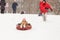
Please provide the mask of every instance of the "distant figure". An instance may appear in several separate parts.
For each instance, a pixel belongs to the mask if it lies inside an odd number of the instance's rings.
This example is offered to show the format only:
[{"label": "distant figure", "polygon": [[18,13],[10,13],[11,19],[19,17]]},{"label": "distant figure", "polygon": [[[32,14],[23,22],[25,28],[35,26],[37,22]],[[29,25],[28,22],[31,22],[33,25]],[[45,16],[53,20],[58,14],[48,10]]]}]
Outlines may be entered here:
[{"label": "distant figure", "polygon": [[0,7],[1,5],[1,0],[0,1]]},{"label": "distant figure", "polygon": [[[0,10],[1,8],[1,0],[0,1]],[[0,11],[1,13],[1,9]]]},{"label": "distant figure", "polygon": [[16,10],[18,5],[16,1],[17,0],[14,0],[13,4],[12,5],[13,13],[16,13]]},{"label": "distant figure", "polygon": [[6,13],[8,13],[9,9],[8,11],[9,7],[9,3],[6,3],[5,9],[6,7]]},{"label": "distant figure", "polygon": [[22,11],[21,14],[24,14],[24,11]]},{"label": "distant figure", "polygon": [[49,8],[52,12],[53,10],[49,3],[46,2],[46,0],[42,0],[42,2],[41,0],[39,5],[40,9],[40,13],[43,17],[43,20],[46,21],[46,16],[45,15],[48,11]]},{"label": "distant figure", "polygon": [[1,0],[1,13],[4,13],[5,9],[6,2],[4,1],[6,0]]}]

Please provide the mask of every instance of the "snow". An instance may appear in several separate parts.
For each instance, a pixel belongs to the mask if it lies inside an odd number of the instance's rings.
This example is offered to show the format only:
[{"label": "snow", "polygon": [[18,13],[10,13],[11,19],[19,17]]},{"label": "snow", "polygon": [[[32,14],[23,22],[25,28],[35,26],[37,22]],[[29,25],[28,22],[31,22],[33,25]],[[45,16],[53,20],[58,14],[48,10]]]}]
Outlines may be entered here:
[{"label": "snow", "polygon": [[[60,40],[60,15],[47,15],[47,20],[48,21],[44,22],[42,16],[38,16],[37,14],[21,14],[23,15],[19,14],[0,14],[0,40]],[[28,22],[29,23],[32,25],[32,29],[30,30],[24,31],[16,30],[16,25],[21,22],[23,18],[27,18],[26,19]]]}]

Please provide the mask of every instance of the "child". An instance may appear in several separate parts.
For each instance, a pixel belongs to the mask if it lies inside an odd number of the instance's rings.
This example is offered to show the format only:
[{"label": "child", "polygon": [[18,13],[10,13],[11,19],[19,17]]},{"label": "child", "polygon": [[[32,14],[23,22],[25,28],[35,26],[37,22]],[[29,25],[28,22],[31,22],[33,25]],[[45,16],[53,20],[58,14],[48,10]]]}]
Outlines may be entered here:
[{"label": "child", "polygon": [[24,18],[21,23],[18,24],[16,28],[19,30],[28,30],[32,28],[30,23],[27,22],[25,18]]},{"label": "child", "polygon": [[24,14],[24,11],[22,11],[21,14]]},{"label": "child", "polygon": [[44,1],[40,1],[39,8],[40,6],[40,13],[42,14],[44,22],[45,20],[46,22],[46,14],[48,11],[49,8],[52,12],[52,9],[49,3],[46,2],[46,0],[42,0]]},{"label": "child", "polygon": [[6,2],[4,1],[6,0],[1,0],[1,13],[4,13],[5,9]]},{"label": "child", "polygon": [[17,0],[14,0],[13,4],[12,5],[13,13],[16,13],[16,10],[18,5],[16,1]]},{"label": "child", "polygon": [[8,11],[9,5],[7,2],[5,8],[6,6],[6,13],[8,13],[9,9]]}]

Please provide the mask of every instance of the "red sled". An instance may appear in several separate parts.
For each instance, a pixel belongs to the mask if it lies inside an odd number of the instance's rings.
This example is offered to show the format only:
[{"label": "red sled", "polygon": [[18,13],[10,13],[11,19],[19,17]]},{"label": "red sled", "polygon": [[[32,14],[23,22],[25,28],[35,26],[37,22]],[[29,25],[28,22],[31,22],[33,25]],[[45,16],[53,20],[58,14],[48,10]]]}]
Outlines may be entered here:
[{"label": "red sled", "polygon": [[30,30],[32,28],[31,24],[27,24],[26,27],[21,27],[21,23],[19,23],[18,25],[17,23],[16,29],[19,30]]}]

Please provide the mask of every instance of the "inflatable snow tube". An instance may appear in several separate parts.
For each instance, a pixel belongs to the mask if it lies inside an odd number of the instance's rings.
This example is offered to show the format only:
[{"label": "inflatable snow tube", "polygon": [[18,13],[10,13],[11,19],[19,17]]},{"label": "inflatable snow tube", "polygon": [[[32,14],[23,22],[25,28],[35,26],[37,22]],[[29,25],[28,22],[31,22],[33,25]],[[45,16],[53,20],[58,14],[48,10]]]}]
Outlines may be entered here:
[{"label": "inflatable snow tube", "polygon": [[21,27],[21,24],[17,24],[16,29],[19,30],[30,30],[32,28],[31,24],[27,24],[26,27]]}]

